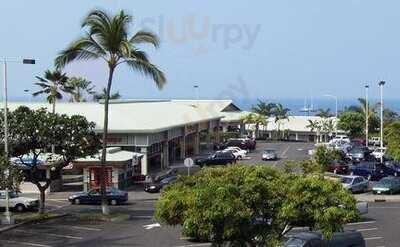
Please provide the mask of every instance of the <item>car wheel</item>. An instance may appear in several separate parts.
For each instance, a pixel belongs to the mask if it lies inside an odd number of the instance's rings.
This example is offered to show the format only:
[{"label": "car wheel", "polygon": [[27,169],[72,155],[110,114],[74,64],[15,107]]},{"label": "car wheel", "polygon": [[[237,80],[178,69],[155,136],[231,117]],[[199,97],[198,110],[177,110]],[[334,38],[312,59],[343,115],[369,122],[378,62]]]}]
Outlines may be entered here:
[{"label": "car wheel", "polygon": [[73,204],[78,205],[82,202],[79,201],[81,200],[77,198],[73,200]]},{"label": "car wheel", "polygon": [[22,204],[18,204],[15,206],[15,210],[18,212],[22,212],[26,210],[26,207]]},{"label": "car wheel", "polygon": [[114,206],[118,204],[117,202],[118,201],[114,199],[110,201],[110,204]]}]

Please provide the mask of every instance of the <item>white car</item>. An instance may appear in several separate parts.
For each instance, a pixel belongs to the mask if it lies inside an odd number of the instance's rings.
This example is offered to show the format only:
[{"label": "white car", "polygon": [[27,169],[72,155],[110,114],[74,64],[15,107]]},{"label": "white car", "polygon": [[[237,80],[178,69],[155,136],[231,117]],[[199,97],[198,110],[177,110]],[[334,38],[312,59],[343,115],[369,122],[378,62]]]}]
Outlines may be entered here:
[{"label": "white car", "polygon": [[376,158],[374,159],[378,159],[377,160],[384,156],[386,152],[386,148],[378,148],[374,150],[374,151],[370,154]]},{"label": "white car", "polygon": [[245,158],[247,154],[247,151],[245,150],[243,150],[238,147],[228,147],[224,150],[227,151],[231,151],[235,157],[235,158],[240,160],[241,159]]},{"label": "white car", "polygon": [[[9,207],[19,212],[21,212],[25,211],[29,209],[34,209],[38,207],[39,205],[39,200],[25,197],[19,197],[19,195],[15,192],[11,191],[10,193],[9,191]],[[6,202],[6,194],[4,190],[0,190],[0,208],[5,208],[7,203]]]}]

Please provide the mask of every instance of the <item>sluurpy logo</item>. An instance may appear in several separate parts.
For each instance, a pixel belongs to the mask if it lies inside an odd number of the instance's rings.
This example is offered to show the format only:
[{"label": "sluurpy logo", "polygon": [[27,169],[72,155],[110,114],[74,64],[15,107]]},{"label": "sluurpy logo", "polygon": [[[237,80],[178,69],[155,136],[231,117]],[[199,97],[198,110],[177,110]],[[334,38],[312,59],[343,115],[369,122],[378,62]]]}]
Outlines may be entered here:
[{"label": "sluurpy logo", "polygon": [[260,24],[253,25],[247,24],[223,23],[214,23],[210,16],[197,16],[193,14],[182,18],[178,21],[164,15],[161,15],[157,17],[147,17],[139,20],[139,28],[152,31],[159,35],[160,39],[166,42],[170,42],[176,44],[187,44],[197,41],[201,43],[200,46],[196,46],[195,52],[208,52],[207,44],[213,43],[222,46],[225,50],[233,47],[248,50],[252,48],[260,32],[261,28]]}]

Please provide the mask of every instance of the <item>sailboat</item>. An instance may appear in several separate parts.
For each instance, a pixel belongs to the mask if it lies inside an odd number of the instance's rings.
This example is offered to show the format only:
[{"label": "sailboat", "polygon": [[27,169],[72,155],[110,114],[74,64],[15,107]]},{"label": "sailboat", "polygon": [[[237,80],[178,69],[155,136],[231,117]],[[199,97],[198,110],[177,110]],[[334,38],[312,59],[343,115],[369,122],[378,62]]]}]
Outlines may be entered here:
[{"label": "sailboat", "polygon": [[307,96],[306,96],[304,101],[304,105],[303,108],[300,109],[300,112],[304,112],[308,114],[306,115],[309,116],[311,112],[316,112],[316,108],[315,110],[313,102],[313,98],[311,95],[310,105],[307,104]]}]

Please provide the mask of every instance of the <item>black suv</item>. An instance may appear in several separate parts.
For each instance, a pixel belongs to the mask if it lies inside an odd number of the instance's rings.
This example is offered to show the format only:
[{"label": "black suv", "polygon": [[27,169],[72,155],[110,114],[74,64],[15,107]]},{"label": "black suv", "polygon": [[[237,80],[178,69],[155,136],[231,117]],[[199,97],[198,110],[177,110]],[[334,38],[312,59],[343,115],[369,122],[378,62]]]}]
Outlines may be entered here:
[{"label": "black suv", "polygon": [[230,139],[219,147],[220,149],[224,149],[228,147],[238,147],[244,150],[254,150],[256,147],[256,141],[251,139],[245,138],[236,138],[234,139]]},{"label": "black suv", "polygon": [[206,158],[200,158],[195,160],[196,165],[200,166],[200,167],[204,166],[215,165],[224,165],[231,164],[236,162],[236,159],[232,152],[228,151],[217,151],[217,152],[213,154]]}]

